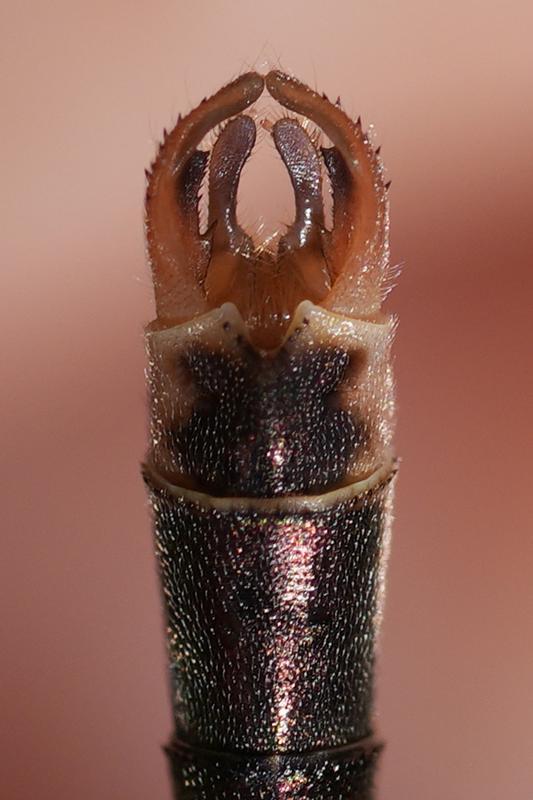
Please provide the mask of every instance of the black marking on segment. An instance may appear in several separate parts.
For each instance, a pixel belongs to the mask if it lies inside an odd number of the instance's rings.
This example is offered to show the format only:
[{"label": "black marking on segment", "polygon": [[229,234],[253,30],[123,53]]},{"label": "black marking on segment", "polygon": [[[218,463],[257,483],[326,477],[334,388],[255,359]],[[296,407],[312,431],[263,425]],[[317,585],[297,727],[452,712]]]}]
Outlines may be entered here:
[{"label": "black marking on segment", "polygon": [[189,159],[180,177],[177,187],[177,199],[181,206],[184,212],[188,217],[190,226],[194,230],[198,230],[197,211],[199,200],[198,196],[200,189],[206,170],[209,157],[208,153],[200,150],[196,150]]},{"label": "black marking on segment", "polygon": [[197,401],[193,412],[186,424],[169,432],[169,446],[179,458],[185,472],[200,489],[221,496],[271,497],[284,495],[322,492],[342,483],[354,452],[365,440],[365,425],[339,406],[338,391],[349,369],[356,369],[364,356],[333,347],[316,348],[306,353],[291,354],[284,348],[273,358],[262,357],[251,348],[243,348],[241,357],[237,358],[214,352],[202,346],[193,346],[185,356],[184,362],[197,389]]}]

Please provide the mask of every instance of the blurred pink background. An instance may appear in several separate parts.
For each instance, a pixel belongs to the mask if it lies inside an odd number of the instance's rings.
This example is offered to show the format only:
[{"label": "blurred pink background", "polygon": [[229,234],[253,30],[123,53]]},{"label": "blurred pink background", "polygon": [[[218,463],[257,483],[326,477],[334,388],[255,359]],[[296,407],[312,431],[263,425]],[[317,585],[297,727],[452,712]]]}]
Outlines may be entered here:
[{"label": "blurred pink background", "polygon": [[[143,176],[163,127],[232,77],[249,68],[280,64],[374,124],[391,179],[393,257],[406,266],[388,305],[401,319],[396,348],[399,407],[398,451],[402,460],[380,667],[378,726],[388,742],[380,773],[380,800],[502,800],[530,800],[533,792],[533,495],[530,476],[532,429],[531,321],[533,286],[533,104],[532,5],[528,2],[385,0],[236,2],[29,2],[2,8],[2,243],[1,296],[3,501],[2,614],[2,795],[10,800],[140,800],[171,797],[161,745],[170,732],[162,625],[148,513],[138,467],[146,443],[142,327],[152,316],[152,297],[143,248]],[[274,202],[267,180],[259,191],[247,190],[245,218],[252,219]]]}]

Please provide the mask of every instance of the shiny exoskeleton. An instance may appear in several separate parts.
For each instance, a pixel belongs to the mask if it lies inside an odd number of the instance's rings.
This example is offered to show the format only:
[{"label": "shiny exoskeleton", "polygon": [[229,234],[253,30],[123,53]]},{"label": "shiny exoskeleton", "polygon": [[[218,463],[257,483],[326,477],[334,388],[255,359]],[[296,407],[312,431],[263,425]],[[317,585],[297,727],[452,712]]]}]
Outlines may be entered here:
[{"label": "shiny exoskeleton", "polygon": [[[378,745],[372,737],[373,672],[390,530],[394,461],[391,448],[394,414],[390,350],[395,321],[379,312],[388,275],[388,205],[381,163],[361,128],[336,105],[289,77],[274,71],[264,78],[254,72],[240,77],[185,117],[165,139],[148,177],[147,212],[148,245],[156,294],[157,318],[147,329],[152,444],[144,469],[154,516],[156,542],[165,606],[175,730],[169,750],[176,797],[210,800],[233,798],[371,799]],[[239,225],[236,211],[239,176],[255,144],[253,105],[264,91],[295,116],[265,124],[288,170],[295,193],[295,218],[273,252],[257,245]],[[333,226],[325,228],[321,181],[328,179],[333,199]],[[200,228],[197,196],[207,180],[209,217],[205,231]],[[229,118],[209,153],[198,147],[208,132]],[[330,142],[322,148],[304,120],[316,123]]]}]

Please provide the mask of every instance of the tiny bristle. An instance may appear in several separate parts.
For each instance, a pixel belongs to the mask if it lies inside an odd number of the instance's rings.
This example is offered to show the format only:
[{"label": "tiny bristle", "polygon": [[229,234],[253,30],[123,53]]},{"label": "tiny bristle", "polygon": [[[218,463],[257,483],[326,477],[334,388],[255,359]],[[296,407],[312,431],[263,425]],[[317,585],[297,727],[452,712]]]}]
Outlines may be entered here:
[{"label": "tiny bristle", "polygon": [[405,264],[401,263],[399,264],[394,264],[388,265],[384,271],[380,288],[380,294],[381,300],[383,303],[396,286],[404,265]]}]

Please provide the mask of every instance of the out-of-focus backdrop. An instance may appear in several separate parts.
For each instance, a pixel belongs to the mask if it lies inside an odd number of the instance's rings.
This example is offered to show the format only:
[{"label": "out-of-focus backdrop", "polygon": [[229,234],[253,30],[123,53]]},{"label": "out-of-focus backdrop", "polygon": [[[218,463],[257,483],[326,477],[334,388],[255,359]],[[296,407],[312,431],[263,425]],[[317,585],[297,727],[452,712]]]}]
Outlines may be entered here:
[{"label": "out-of-focus backdrop", "polygon": [[[380,774],[380,800],[530,800],[533,790],[533,493],[531,489],[533,178],[533,9],[529,2],[395,0],[273,0],[267,4],[234,0],[53,2],[23,1],[2,8],[1,240],[2,460],[2,796],[11,800],[140,800],[171,797],[161,746],[170,730],[161,616],[148,512],[138,466],[146,444],[143,327],[154,311],[143,243],[143,175],[164,127],[242,70],[280,65],[332,97],[340,95],[347,110],[374,124],[391,180],[393,259],[406,266],[388,305],[401,316],[396,351],[399,405],[398,449],[402,460],[379,675],[378,724],[388,742]],[[245,219],[291,220],[290,194],[263,169],[244,177],[242,206]]]}]

